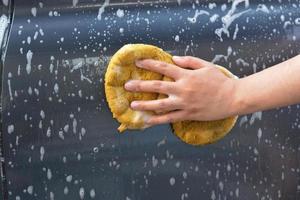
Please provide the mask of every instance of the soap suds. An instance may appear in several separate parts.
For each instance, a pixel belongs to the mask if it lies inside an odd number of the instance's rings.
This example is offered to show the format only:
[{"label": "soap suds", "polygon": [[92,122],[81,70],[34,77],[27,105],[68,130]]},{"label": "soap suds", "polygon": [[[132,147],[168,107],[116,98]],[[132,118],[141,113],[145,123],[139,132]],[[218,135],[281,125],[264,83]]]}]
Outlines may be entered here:
[{"label": "soap suds", "polygon": [[267,6],[263,4],[259,4],[257,7],[256,11],[259,11],[269,14],[270,12]]},{"label": "soap suds", "polygon": [[37,13],[37,8],[36,7],[32,7],[31,9],[31,13],[35,18]]},{"label": "soap suds", "polygon": [[208,12],[204,10],[196,10],[194,16],[192,17],[188,17],[187,20],[191,23],[196,23],[197,22],[197,18],[201,15],[208,15],[209,16],[210,15],[209,12]]},{"label": "soap suds", "polygon": [[236,13],[237,7],[239,4],[244,2],[245,4],[245,8],[248,8],[249,6],[249,0],[237,0],[233,1],[231,9],[230,9],[226,15],[222,17],[222,23],[223,21],[222,27],[215,30],[215,34],[218,36],[221,41],[223,41],[222,35],[223,33],[230,37],[229,28],[232,23],[238,18],[244,14],[250,11],[252,9],[247,9],[247,10]]},{"label": "soap suds", "polygon": [[227,50],[227,55],[225,55],[219,54],[215,55],[214,59],[210,62],[215,63],[221,60],[223,58],[227,63],[228,57],[232,54],[232,50],[233,51],[231,46],[229,46]]},{"label": "soap suds", "polygon": [[116,13],[119,18],[120,18],[124,17],[125,13],[124,14],[124,10],[120,9],[118,9]]},{"label": "soap suds", "polygon": [[78,3],[78,0],[73,0],[72,4],[74,8],[75,7],[76,7]]},{"label": "soap suds", "polygon": [[31,63],[33,55],[32,51],[30,50],[29,49],[26,55],[27,62],[26,67],[27,74],[30,74],[31,70]]},{"label": "soap suds", "polygon": [[9,21],[6,15],[3,14],[0,18],[0,43],[1,45],[4,41],[2,40],[5,39],[4,35],[6,31]]},{"label": "soap suds", "polygon": [[102,14],[103,14],[105,10],[105,6],[106,8],[109,4],[109,0],[105,0],[104,4],[99,8],[97,19],[100,20],[102,19]]}]

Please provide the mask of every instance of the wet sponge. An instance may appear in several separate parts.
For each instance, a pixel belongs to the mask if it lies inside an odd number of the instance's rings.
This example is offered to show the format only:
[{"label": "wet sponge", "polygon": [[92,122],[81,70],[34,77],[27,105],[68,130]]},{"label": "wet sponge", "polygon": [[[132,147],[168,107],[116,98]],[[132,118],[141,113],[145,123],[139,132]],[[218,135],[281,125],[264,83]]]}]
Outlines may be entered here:
[{"label": "wet sponge", "polygon": [[113,55],[107,69],[105,76],[105,91],[108,104],[113,114],[113,117],[117,119],[121,124],[118,130],[121,132],[127,129],[141,129],[146,128],[145,124],[145,120],[155,113],[154,112],[146,111],[135,111],[130,108],[130,102],[137,100],[154,100],[158,98],[158,93],[137,93],[129,92],[124,89],[124,84],[129,80],[163,80],[163,75],[141,69],[136,67],[135,62],[136,60],[145,59],[153,59],[162,61],[172,63],[172,56],[157,47],[151,45],[137,44],[129,44],[124,46]]},{"label": "wet sponge", "polygon": [[[118,130],[122,132],[127,129],[142,129],[146,128],[145,121],[151,116],[157,113],[150,111],[135,111],[130,108],[130,102],[137,100],[154,100],[160,98],[165,98],[165,96],[155,93],[149,93],[129,92],[124,89],[124,84],[129,80],[135,79],[144,80],[164,80],[173,81],[169,78],[157,73],[138,68],[134,65],[136,60],[145,59],[153,59],[162,61],[173,64],[172,56],[161,49],[152,45],[138,44],[129,44],[124,46],[113,55],[107,69],[105,76],[105,88],[106,98],[110,109],[114,116],[121,124]],[[172,123],[173,132],[183,141],[189,144],[196,145],[202,145],[212,143],[225,136],[232,128],[237,120],[237,116],[232,117],[221,120],[205,122],[193,121],[185,121],[174,123]],[[234,78],[234,75],[224,68],[219,66],[217,66],[226,76]]]}]

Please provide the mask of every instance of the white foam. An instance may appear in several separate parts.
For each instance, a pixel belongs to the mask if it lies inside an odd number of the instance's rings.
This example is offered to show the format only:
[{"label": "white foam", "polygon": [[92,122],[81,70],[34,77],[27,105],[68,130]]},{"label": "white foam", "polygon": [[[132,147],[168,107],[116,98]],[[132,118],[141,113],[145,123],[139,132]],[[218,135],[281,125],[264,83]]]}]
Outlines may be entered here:
[{"label": "white foam", "polygon": [[72,70],[71,68],[71,72],[72,72],[78,69],[82,68],[83,64],[83,63],[81,60],[80,62],[73,66]]},{"label": "white foam", "polygon": [[289,21],[285,21],[284,25],[283,26],[284,30],[285,29],[290,25],[291,25],[293,24]]},{"label": "white foam", "polygon": [[238,65],[241,65],[246,67],[250,66],[250,64],[241,58],[238,58],[236,61],[237,66]]},{"label": "white foam", "polygon": [[36,88],[34,88],[34,91],[37,96],[39,95],[39,90]]},{"label": "white foam", "polygon": [[10,99],[12,102],[13,98],[11,84],[12,73],[10,71],[8,74],[8,79],[7,84],[8,82],[8,87],[9,91]]},{"label": "white foam", "polygon": [[39,122],[39,128],[42,129],[43,128],[43,124],[41,119]]},{"label": "white foam", "polygon": [[54,88],[54,92],[57,93],[59,92],[59,87],[57,83],[55,83]]},{"label": "white foam", "polygon": [[52,178],[52,173],[50,169],[48,167],[47,172],[47,176],[48,180],[51,180]]},{"label": "white foam", "polygon": [[86,130],[83,126],[81,129],[81,135],[82,137],[85,136],[86,132]]},{"label": "white foam", "polygon": [[164,139],[157,143],[157,147],[159,147],[165,144],[166,144],[166,138],[164,138]]},{"label": "white foam", "polygon": [[262,136],[262,129],[260,128],[259,127],[257,135],[258,139],[258,142],[259,144]]},{"label": "white foam", "polygon": [[120,18],[124,17],[125,13],[124,14],[124,10],[120,9],[118,9],[116,13],[119,18]]},{"label": "white foam", "polygon": [[30,44],[31,44],[31,37],[29,35],[27,38],[27,43]]},{"label": "white foam", "polygon": [[40,149],[40,160],[43,161],[45,152],[45,150],[43,146],[41,146]]},{"label": "white foam", "polygon": [[63,129],[66,133],[69,131],[69,124],[66,124]]},{"label": "white foam", "polygon": [[60,130],[58,133],[60,139],[61,138],[63,141],[65,139],[64,134],[64,132]]},{"label": "white foam", "polygon": [[72,126],[73,124],[73,133],[76,133],[77,131],[77,121],[74,117],[73,121]]},{"label": "white foam", "polygon": [[216,3],[209,3],[209,6],[208,4],[209,9],[212,9],[216,7],[217,6]]},{"label": "white foam", "polygon": [[51,73],[53,73],[54,65],[52,62],[49,67],[50,74]]},{"label": "white foam", "polygon": [[33,186],[31,185],[27,187],[27,191],[31,196],[33,193]]},{"label": "white foam", "polygon": [[90,192],[90,196],[92,199],[95,198],[96,195],[95,190],[96,189],[91,189]]},{"label": "white foam", "polygon": [[105,10],[105,6],[106,8],[109,4],[109,0],[105,0],[105,1],[101,7],[99,9],[97,19],[100,20],[102,19],[102,14],[103,14]]},{"label": "white foam", "polygon": [[233,36],[233,40],[236,40],[238,31],[239,31],[239,27],[237,23],[235,29]]},{"label": "white foam", "polygon": [[19,136],[16,136],[16,140],[15,143],[17,147],[19,144]]},{"label": "white foam", "polygon": [[8,134],[12,134],[14,131],[14,125],[8,125],[7,130]]},{"label": "white foam", "polygon": [[133,122],[143,121],[144,123],[152,116],[147,113],[143,111],[135,111],[135,116],[134,114]]},{"label": "white foam", "polygon": [[31,87],[29,86],[28,90],[28,94],[31,95],[32,95],[33,91]]},{"label": "white foam", "polygon": [[270,12],[268,8],[265,4],[259,4],[257,7],[256,11],[259,11],[269,14]]},{"label": "white foam", "polygon": [[8,25],[9,21],[7,16],[3,14],[0,18],[0,46],[3,42],[4,37],[5,39],[4,35]]},{"label": "white foam", "polygon": [[8,5],[9,0],[2,0],[2,1],[5,6],[9,6]]},{"label": "white foam", "polygon": [[215,30],[215,34],[217,34],[217,35],[222,42],[223,40],[222,35],[223,33],[230,37],[229,28],[232,23],[238,18],[244,14],[250,11],[252,9],[249,9],[236,13],[237,7],[240,3],[245,3],[245,8],[248,8],[249,6],[249,0],[236,0],[232,2],[232,6],[231,8],[226,15],[222,17],[222,27]]},{"label": "white foam", "polygon": [[71,176],[73,175],[69,175],[66,177],[66,181],[70,183],[71,182],[73,177]]},{"label": "white foam", "polygon": [[82,187],[79,189],[79,193],[80,199],[84,199],[85,193],[85,191],[83,187]]},{"label": "white foam", "polygon": [[83,75],[82,69],[80,69],[81,77],[80,75],[81,81],[87,80],[85,81],[88,81],[89,83],[93,83],[92,82],[90,79]]},{"label": "white foam", "polygon": [[40,27],[39,32],[41,36],[44,36],[43,28],[42,30]]},{"label": "white foam", "polygon": [[246,114],[245,116],[243,116],[240,120],[239,125],[240,127],[248,121],[248,118]]},{"label": "white foam", "polygon": [[32,7],[31,9],[31,13],[35,18],[37,14],[37,8],[36,7]]},{"label": "white foam", "polygon": [[49,126],[46,133],[47,138],[48,137],[52,136],[51,135],[51,130]]},{"label": "white foam", "polygon": [[259,152],[256,147],[253,149],[253,153],[256,155],[260,154],[259,153]]},{"label": "white foam", "polygon": [[27,62],[26,67],[27,74],[30,74],[31,70],[31,63],[33,55],[33,52],[30,50],[29,49],[26,55]]},{"label": "white foam", "polygon": [[72,4],[74,8],[75,7],[76,7],[78,3],[79,0],[73,0]]},{"label": "white foam", "polygon": [[219,183],[219,187],[222,192],[224,188],[224,184],[221,180]]},{"label": "white foam", "polygon": [[214,23],[219,17],[219,15],[218,14],[214,14],[214,15],[210,17],[210,22]]},{"label": "white foam", "polygon": [[215,63],[221,60],[223,58],[227,63],[228,57],[232,54],[232,50],[233,51],[231,46],[229,46],[227,50],[227,55],[225,55],[219,54],[215,55],[214,59],[210,62]]},{"label": "white foam", "polygon": [[155,158],[155,156],[152,156],[152,166],[155,168],[158,164],[158,159]]},{"label": "white foam", "polygon": [[67,186],[65,186],[64,189],[64,191],[63,191],[66,196],[69,192],[69,190]]},{"label": "white foam", "polygon": [[197,22],[197,18],[201,15],[208,15],[209,16],[210,15],[209,12],[208,12],[204,10],[196,10],[194,16],[192,17],[188,17],[187,20],[191,23],[196,23]]},{"label": "white foam", "polygon": [[223,12],[227,9],[227,5],[226,4],[222,4],[221,9]]},{"label": "white foam", "polygon": [[262,112],[260,111],[258,112],[256,112],[252,114],[250,121],[250,125],[255,124],[253,123],[257,120],[261,120],[262,118]]},{"label": "white foam", "polygon": [[34,40],[36,40],[38,36],[39,32],[37,31],[35,31],[35,33],[33,37]]},{"label": "white foam", "polygon": [[171,186],[173,186],[175,183],[175,178],[173,177],[171,177],[169,181]]}]

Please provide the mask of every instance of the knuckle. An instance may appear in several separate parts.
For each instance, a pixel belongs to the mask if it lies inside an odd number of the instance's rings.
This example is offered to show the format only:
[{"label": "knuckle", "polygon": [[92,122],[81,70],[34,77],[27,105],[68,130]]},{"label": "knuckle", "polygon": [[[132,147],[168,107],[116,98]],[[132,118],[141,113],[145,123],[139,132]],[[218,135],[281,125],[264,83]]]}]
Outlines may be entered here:
[{"label": "knuckle", "polygon": [[186,62],[190,62],[193,61],[193,57],[191,56],[186,56],[185,59]]},{"label": "knuckle", "polygon": [[142,88],[142,84],[140,82],[136,82],[135,86],[134,90],[135,88],[135,91],[140,91]]},{"label": "knuckle", "polygon": [[158,104],[159,109],[160,108],[164,108],[166,106],[166,102],[164,101],[159,101]]},{"label": "knuckle", "polygon": [[183,98],[179,98],[176,100],[179,106],[180,105],[182,107],[186,107],[187,106],[187,102],[186,101],[185,102]]},{"label": "knuckle", "polygon": [[158,90],[162,88],[162,83],[159,81],[154,81],[153,84],[153,88],[156,90]]},{"label": "knuckle", "polygon": [[193,90],[189,88],[185,88],[182,93],[183,98],[186,99],[190,99],[194,92]]},{"label": "knuckle", "polygon": [[146,109],[146,105],[142,103],[141,103],[137,105],[137,108],[141,110],[142,110]]},{"label": "knuckle", "polygon": [[149,120],[147,124],[151,126],[154,125],[158,124],[158,120],[155,118],[153,118]]},{"label": "knuckle", "polygon": [[172,122],[173,121],[173,117],[169,115],[165,117],[165,122],[168,123]]},{"label": "knuckle", "polygon": [[155,67],[161,70],[161,71],[165,71],[168,64],[163,62],[157,62],[155,65]]},{"label": "knuckle", "polygon": [[158,68],[162,67],[162,63],[160,62],[155,62],[154,67]]}]

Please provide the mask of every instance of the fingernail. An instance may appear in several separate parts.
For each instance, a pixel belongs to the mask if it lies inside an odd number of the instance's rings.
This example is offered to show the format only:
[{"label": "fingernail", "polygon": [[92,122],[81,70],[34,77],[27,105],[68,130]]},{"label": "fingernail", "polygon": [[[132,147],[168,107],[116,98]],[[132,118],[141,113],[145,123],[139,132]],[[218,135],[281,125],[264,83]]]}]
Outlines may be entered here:
[{"label": "fingernail", "polygon": [[129,90],[132,89],[134,84],[133,81],[129,80],[131,81],[126,82],[124,86],[125,88],[125,89]]},{"label": "fingernail", "polygon": [[135,63],[137,67],[142,68],[143,68],[143,64],[142,60],[136,60]]},{"label": "fingernail", "polygon": [[134,101],[132,102],[131,103],[131,108],[133,108],[133,109],[137,107],[138,103]]},{"label": "fingernail", "polygon": [[174,56],[172,57],[173,61],[175,61],[176,62],[181,61],[182,58],[178,56]]}]

